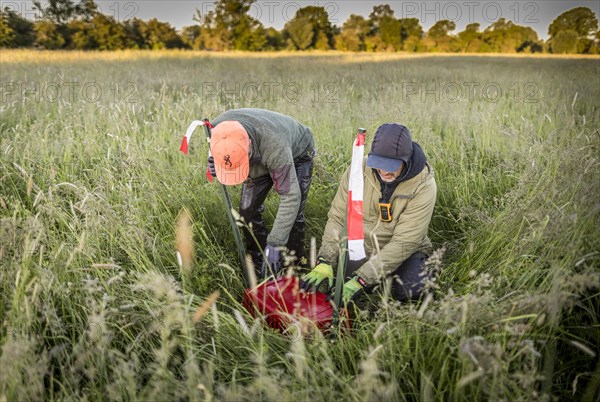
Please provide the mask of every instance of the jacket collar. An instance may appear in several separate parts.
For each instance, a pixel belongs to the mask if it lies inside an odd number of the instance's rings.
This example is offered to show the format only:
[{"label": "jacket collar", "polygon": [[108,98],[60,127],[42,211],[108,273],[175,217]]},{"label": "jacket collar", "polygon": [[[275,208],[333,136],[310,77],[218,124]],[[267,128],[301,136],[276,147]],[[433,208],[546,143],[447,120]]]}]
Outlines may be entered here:
[{"label": "jacket collar", "polygon": [[[430,165],[427,162],[422,170],[418,174],[411,178],[400,182],[394,191],[390,200],[390,201],[394,198],[399,197],[403,198],[405,197],[412,198],[417,186],[423,182],[432,174]],[[380,195],[381,192],[381,188],[379,180],[377,179],[375,171],[366,165],[366,156],[363,162],[364,176],[366,178],[365,183],[371,186],[373,191]]]}]

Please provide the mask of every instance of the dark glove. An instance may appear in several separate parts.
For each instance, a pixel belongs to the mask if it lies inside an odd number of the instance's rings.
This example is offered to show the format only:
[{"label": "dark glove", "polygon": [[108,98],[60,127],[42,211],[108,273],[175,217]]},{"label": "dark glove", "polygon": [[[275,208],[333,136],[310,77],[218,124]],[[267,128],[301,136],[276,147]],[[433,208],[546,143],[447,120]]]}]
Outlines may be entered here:
[{"label": "dark glove", "polygon": [[282,267],[280,251],[279,247],[268,244],[267,245],[264,250],[264,254],[263,263],[261,271],[261,276],[264,278],[271,275],[276,276]]},{"label": "dark glove", "polygon": [[214,158],[212,155],[208,157],[208,169],[212,177],[216,177],[216,170],[214,162]]},{"label": "dark glove", "polygon": [[325,262],[320,262],[312,271],[302,277],[302,279],[300,282],[300,288],[306,291],[314,291],[319,288],[321,284],[325,281],[327,281],[327,291],[333,287],[334,276],[333,273],[333,267],[329,264]]}]

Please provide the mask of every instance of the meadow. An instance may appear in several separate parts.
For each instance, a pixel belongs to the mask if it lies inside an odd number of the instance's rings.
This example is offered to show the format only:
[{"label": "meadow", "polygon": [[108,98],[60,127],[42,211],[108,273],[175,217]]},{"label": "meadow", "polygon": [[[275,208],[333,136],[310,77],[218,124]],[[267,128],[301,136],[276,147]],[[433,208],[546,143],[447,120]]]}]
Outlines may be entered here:
[{"label": "meadow", "polygon": [[[598,198],[600,179],[600,58],[509,57],[322,54],[220,54],[187,52],[46,52],[0,51],[0,368],[0,401],[79,400],[266,400],[546,401],[559,400],[597,401],[600,394],[600,205]],[[177,150],[188,123],[238,107],[261,107],[288,114],[313,128],[319,150],[306,211],[309,235],[319,242],[340,175],[349,164],[353,137],[358,127],[367,127],[367,148],[378,124],[396,121],[409,127],[435,170],[439,194],[429,234],[437,251],[430,261],[440,276],[431,286],[435,297],[426,303],[400,305],[384,298],[358,316],[354,333],[335,338],[275,333],[247,314],[240,304],[244,283],[218,185],[206,181],[206,143],[200,129],[192,138],[188,157]],[[194,255],[192,265],[182,270],[176,256],[176,222],[183,210],[191,216]],[[277,196],[267,199],[266,217],[271,222],[277,209]],[[202,303],[217,289],[221,295],[212,307]],[[201,305],[206,311],[198,322],[191,319]],[[237,206],[239,187],[230,191]]]}]

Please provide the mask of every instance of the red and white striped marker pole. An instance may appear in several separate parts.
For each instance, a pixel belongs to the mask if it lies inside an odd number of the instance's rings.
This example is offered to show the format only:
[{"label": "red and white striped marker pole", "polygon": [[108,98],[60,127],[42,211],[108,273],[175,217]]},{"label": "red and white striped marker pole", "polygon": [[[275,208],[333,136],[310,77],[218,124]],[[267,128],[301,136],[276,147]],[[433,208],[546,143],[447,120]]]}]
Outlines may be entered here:
[{"label": "red and white striped marker pole", "polygon": [[366,133],[365,129],[359,128],[354,142],[353,149],[349,181],[348,204],[348,245],[349,259],[352,261],[358,261],[363,260],[366,256],[364,246],[363,213],[363,202],[364,184],[363,167],[364,149]]},{"label": "red and white striped marker pole", "polygon": [[346,273],[346,269],[347,259],[355,262],[360,261],[366,258],[364,247],[363,210],[363,202],[364,184],[363,167],[364,149],[366,133],[366,129],[359,128],[354,141],[349,180],[347,224],[348,235],[347,242],[343,239],[340,245],[340,253],[338,263],[334,294],[334,303],[335,307],[332,317],[332,326],[334,329],[334,335],[339,322],[339,316],[342,305],[342,290]]},{"label": "red and white striped marker pole", "polygon": [[[189,150],[189,145],[191,137],[194,131],[197,127],[205,125],[205,121],[195,120],[189,126],[183,139],[180,147],[180,151],[187,155]],[[213,178],[207,166],[206,176],[208,181],[211,182],[213,181]],[[209,143],[208,152],[208,156],[211,157],[210,144],[210,138],[207,137]],[[212,128],[212,124],[208,127]],[[210,124],[209,122],[206,124]]]},{"label": "red and white striped marker pole", "polygon": [[195,129],[199,126],[203,126],[205,122],[198,120],[194,120],[189,126],[183,139],[180,147],[180,151],[182,151],[186,156],[188,153],[189,147],[189,143],[192,135]]},{"label": "red and white striped marker pole", "polygon": [[[232,213],[233,209],[230,197],[226,186],[221,184],[222,193],[227,211],[227,215],[231,225],[236,242],[240,263],[246,282],[246,287],[249,287],[250,281],[248,275],[248,270],[246,265],[245,250],[240,231],[237,225],[237,222]],[[198,120],[193,121],[189,126],[183,139],[180,147],[180,151],[187,155],[189,150],[189,144],[192,134],[197,127],[204,126],[207,140],[209,144],[208,151],[208,156],[211,156],[210,146],[211,138],[211,129],[214,128],[210,121],[207,118],[202,121]],[[212,184],[213,178],[208,167],[207,166],[206,177]]]}]

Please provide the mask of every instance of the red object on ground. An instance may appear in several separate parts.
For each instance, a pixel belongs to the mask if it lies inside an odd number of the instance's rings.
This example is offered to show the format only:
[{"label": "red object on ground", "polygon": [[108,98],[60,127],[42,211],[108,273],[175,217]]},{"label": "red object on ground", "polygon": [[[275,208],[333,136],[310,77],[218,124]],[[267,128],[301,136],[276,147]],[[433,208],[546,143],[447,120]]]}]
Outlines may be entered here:
[{"label": "red object on ground", "polygon": [[308,293],[299,291],[299,279],[293,276],[288,277],[280,277],[276,281],[272,280],[266,282],[253,289],[245,289],[243,304],[253,317],[264,316],[267,324],[271,327],[284,332],[289,326],[298,322],[302,325],[304,323],[310,325],[311,323],[321,330],[329,328],[332,319],[333,307],[331,303],[325,300],[327,295],[320,292]]}]

